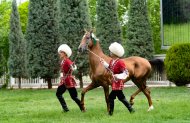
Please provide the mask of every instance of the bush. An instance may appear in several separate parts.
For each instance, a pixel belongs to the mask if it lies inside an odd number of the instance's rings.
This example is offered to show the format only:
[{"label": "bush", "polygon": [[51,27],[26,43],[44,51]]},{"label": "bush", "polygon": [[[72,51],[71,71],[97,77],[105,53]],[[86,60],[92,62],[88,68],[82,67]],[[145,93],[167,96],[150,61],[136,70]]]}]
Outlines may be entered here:
[{"label": "bush", "polygon": [[165,60],[164,62],[167,76],[168,80],[174,83],[178,86],[182,86],[190,83],[190,43],[186,43],[184,44],[178,44],[174,45],[167,51]]}]

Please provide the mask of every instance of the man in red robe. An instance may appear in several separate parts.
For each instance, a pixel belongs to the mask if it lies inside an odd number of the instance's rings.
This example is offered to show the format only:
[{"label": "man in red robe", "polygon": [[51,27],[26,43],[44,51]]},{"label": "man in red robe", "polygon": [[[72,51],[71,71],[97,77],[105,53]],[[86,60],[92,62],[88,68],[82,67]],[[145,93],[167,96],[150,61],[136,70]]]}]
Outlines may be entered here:
[{"label": "man in red robe", "polygon": [[61,64],[61,80],[59,85],[57,89],[56,95],[62,107],[64,112],[68,112],[69,110],[65,101],[62,95],[63,95],[64,92],[68,89],[70,95],[72,99],[76,102],[80,109],[80,110],[82,109],[75,86],[76,86],[76,83],[73,76],[72,75],[72,71],[76,69],[76,65],[74,65],[74,63],[68,58],[71,56],[72,52],[70,47],[66,44],[63,44],[59,46],[58,51],[61,61],[62,59]]},{"label": "man in red robe", "polygon": [[111,55],[112,59],[109,64],[107,63],[102,59],[100,60],[101,62],[105,67],[113,72],[112,86],[112,90],[109,96],[109,100],[110,108],[109,115],[112,115],[114,110],[114,100],[115,100],[117,96],[119,100],[120,101],[126,106],[130,113],[131,113],[135,112],[131,105],[129,103],[126,99],[124,94],[122,90],[123,90],[124,86],[124,84],[123,80],[127,78],[128,76],[128,70],[126,68],[124,61],[121,59],[119,58],[122,57],[124,54],[124,49],[120,43],[114,42],[109,47],[110,53],[110,57]]}]

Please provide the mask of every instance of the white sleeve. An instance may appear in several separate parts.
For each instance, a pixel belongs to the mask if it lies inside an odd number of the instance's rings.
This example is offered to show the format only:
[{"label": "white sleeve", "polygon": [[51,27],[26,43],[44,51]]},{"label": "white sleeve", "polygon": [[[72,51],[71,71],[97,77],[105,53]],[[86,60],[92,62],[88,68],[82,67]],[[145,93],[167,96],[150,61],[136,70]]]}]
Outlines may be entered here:
[{"label": "white sleeve", "polygon": [[113,75],[118,79],[125,79],[129,76],[128,71],[129,70],[125,70],[124,72],[123,70],[123,73]]}]

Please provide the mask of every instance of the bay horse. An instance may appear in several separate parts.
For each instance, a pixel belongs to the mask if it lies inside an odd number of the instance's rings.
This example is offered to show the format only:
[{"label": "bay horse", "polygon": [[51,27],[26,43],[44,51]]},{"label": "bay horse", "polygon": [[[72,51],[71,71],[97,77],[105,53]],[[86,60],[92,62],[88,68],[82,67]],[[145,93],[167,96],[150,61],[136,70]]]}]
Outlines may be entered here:
[{"label": "bay horse", "polygon": [[[107,110],[108,112],[110,108],[108,99],[109,95],[109,85],[111,85],[111,81],[112,77],[109,71],[104,67],[100,61],[100,58],[104,59],[108,64],[112,58],[104,54],[101,48],[99,40],[93,37],[93,33],[90,31],[86,31],[86,32],[83,37],[78,48],[78,51],[81,52],[88,50],[90,69],[90,74],[89,74],[92,81],[87,87],[82,89],[81,96],[81,100],[82,110],[85,111],[84,101],[84,97],[86,92],[95,88],[102,86],[104,90],[105,98],[107,106]],[[131,95],[130,100],[130,104],[133,105],[135,96],[142,91],[146,97],[147,97],[149,106],[148,111],[153,110],[153,106],[149,88],[146,85],[146,81],[149,76],[150,76],[151,72],[151,65],[148,60],[144,58],[136,56],[132,56],[127,58],[123,58],[124,61],[129,73],[129,75],[124,82],[126,82],[131,79],[133,82],[138,88],[136,92]]]}]

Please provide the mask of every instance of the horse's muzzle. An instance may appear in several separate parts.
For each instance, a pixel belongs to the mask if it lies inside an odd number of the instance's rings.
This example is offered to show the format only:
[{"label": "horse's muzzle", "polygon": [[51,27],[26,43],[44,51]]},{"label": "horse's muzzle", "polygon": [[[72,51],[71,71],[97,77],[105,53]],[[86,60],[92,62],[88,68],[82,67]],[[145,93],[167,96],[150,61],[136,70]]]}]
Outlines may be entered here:
[{"label": "horse's muzzle", "polygon": [[86,46],[82,46],[84,45],[78,47],[78,52],[82,53],[86,51]]}]

